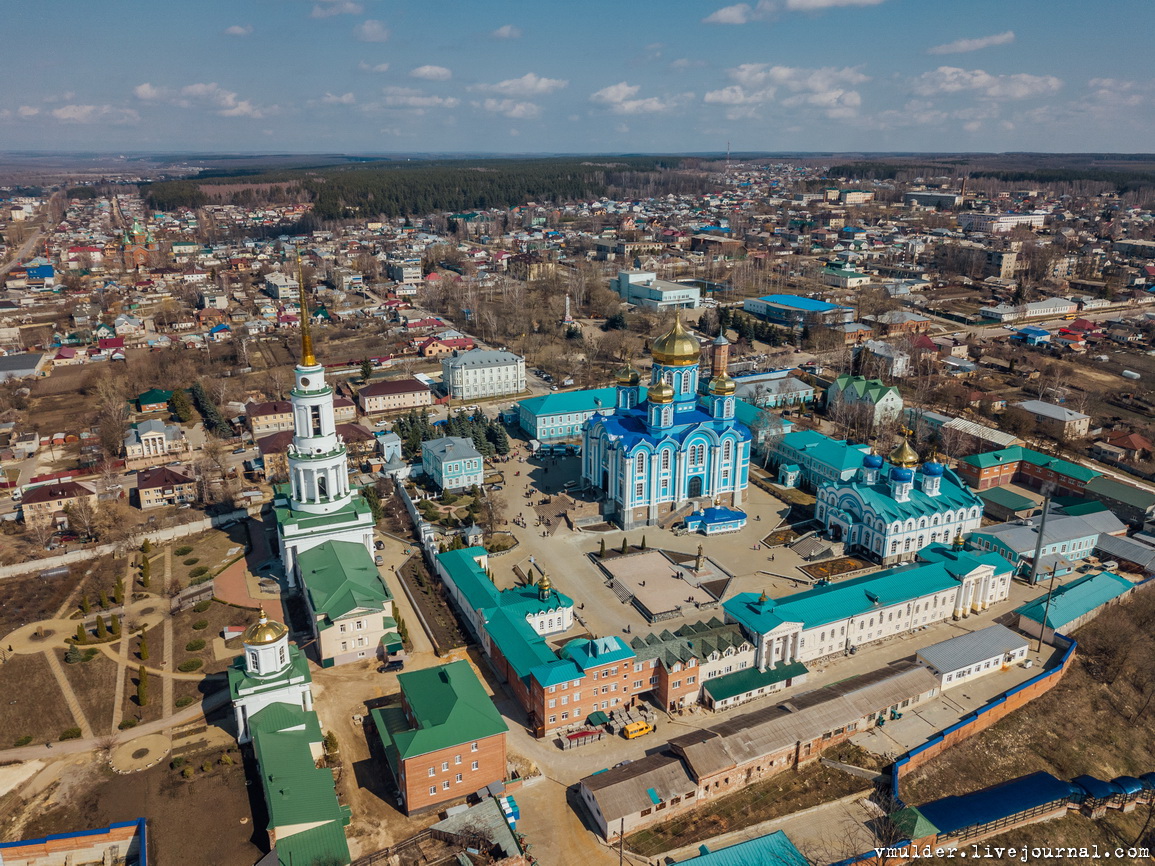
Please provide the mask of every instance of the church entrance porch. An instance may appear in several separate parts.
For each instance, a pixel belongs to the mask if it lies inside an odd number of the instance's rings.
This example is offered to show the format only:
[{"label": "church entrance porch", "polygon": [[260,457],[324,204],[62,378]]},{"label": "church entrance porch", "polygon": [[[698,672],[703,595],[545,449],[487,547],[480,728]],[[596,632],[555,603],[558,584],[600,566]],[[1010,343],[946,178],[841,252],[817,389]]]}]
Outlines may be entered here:
[{"label": "church entrance porch", "polygon": [[688,486],[688,498],[694,499],[702,496],[703,486],[703,480],[701,476],[694,476],[689,479]]}]

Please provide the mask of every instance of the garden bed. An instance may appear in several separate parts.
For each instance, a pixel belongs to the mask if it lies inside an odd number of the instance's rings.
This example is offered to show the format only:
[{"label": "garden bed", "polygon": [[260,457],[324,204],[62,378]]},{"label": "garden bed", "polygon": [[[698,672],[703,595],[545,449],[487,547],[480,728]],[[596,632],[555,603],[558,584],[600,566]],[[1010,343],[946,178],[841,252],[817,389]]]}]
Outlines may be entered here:
[{"label": "garden bed", "polygon": [[[419,558],[413,557],[397,573],[408,589],[411,597],[432,633],[430,637],[439,656],[457,648],[467,646],[470,641],[450,605],[443,595],[441,583],[426,568]],[[410,629],[420,627],[420,623],[406,623]]]},{"label": "garden bed", "polygon": [[817,580],[832,580],[849,573],[856,572],[873,567],[869,561],[852,556],[845,556],[839,558],[800,566],[799,570],[805,574]]}]

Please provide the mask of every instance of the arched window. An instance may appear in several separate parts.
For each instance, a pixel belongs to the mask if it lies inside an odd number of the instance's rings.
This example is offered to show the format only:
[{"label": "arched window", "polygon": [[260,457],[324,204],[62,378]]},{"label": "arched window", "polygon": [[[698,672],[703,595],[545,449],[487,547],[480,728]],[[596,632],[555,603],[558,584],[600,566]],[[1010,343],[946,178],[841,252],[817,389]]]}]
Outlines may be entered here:
[{"label": "arched window", "polygon": [[636,458],[635,465],[636,473],[640,475],[645,473],[645,456],[643,453],[639,453]]},{"label": "arched window", "polygon": [[667,406],[662,410],[661,419],[662,426],[671,426],[673,422],[673,407]]},{"label": "arched window", "polygon": [[318,498],[327,498],[327,477],[323,474],[319,474],[316,476],[317,484],[317,490]]},{"label": "arched window", "polygon": [[732,454],[732,443],[730,440],[726,440],[723,446],[723,460],[727,462],[731,460]]},{"label": "arched window", "polygon": [[664,449],[661,453],[661,470],[670,470],[670,449]]}]

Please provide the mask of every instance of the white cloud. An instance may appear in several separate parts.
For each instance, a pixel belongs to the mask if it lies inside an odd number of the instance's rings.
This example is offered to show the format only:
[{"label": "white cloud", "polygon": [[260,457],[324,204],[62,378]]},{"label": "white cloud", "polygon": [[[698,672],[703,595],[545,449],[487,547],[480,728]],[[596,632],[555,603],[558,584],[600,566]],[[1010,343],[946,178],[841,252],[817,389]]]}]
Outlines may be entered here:
[{"label": "white cloud", "polygon": [[364,10],[362,4],[348,0],[323,0],[312,7],[311,18],[326,18],[344,14],[350,14],[354,15],[361,14]]},{"label": "white cloud", "polygon": [[541,96],[564,88],[569,84],[568,80],[545,78],[530,72],[518,78],[504,80],[495,84],[480,84],[469,86],[471,91],[495,93],[499,95],[512,97],[523,96]]},{"label": "white cloud", "polygon": [[915,79],[913,89],[916,94],[925,96],[948,93],[973,92],[987,99],[1020,99],[1034,97],[1056,92],[1062,87],[1063,82],[1055,76],[1038,76],[1026,73],[994,75],[981,70],[967,70],[955,67],[942,66],[932,71],[927,72]]},{"label": "white cloud", "polygon": [[115,124],[126,124],[139,122],[139,115],[135,110],[115,107],[110,105],[89,105],[71,104],[59,107],[51,111],[51,115],[58,120],[69,123],[85,124],[103,122]]},{"label": "white cloud", "polygon": [[680,58],[673,61],[669,64],[670,68],[678,70],[683,70],[693,68],[700,68],[706,66],[706,61],[687,58]]},{"label": "white cloud", "polygon": [[740,3],[720,8],[702,20],[705,23],[731,25],[743,25],[753,21],[764,20],[776,14],[778,5],[771,0],[760,0],[754,7],[747,3]]},{"label": "white cloud", "polygon": [[682,100],[692,98],[692,94],[685,94],[664,99],[659,97],[635,98],[640,89],[640,85],[631,85],[624,81],[599,90],[590,96],[591,101],[608,106],[613,113],[628,115],[663,112],[672,109]]},{"label": "white cloud", "polygon": [[390,31],[381,21],[373,19],[367,19],[354,28],[354,32],[356,36],[360,41],[369,42],[384,42],[388,40],[390,35]]},{"label": "white cloud", "polygon": [[444,81],[452,78],[452,72],[448,68],[435,65],[424,65],[413,69],[409,74],[410,77],[433,81]]},{"label": "white cloud", "polygon": [[228,27],[224,30],[224,34],[230,36],[241,37],[250,35],[253,31],[253,27],[250,25],[233,25]]},{"label": "white cloud", "polygon": [[198,104],[213,107],[219,116],[228,117],[241,117],[262,118],[276,111],[276,107],[261,107],[254,104],[249,100],[240,99],[235,92],[226,90],[214,82],[211,83],[196,83],[183,87],[179,92],[179,97],[174,103],[186,108]]},{"label": "white cloud", "polygon": [[353,93],[349,92],[338,95],[327,92],[321,101],[326,104],[342,104],[347,105],[354,104],[356,100]]},{"label": "white cloud", "polygon": [[510,99],[501,99],[487,98],[481,103],[472,103],[476,106],[480,107],[487,111],[501,114],[506,117],[514,119],[530,119],[538,117],[541,112],[541,107],[533,102]]},{"label": "white cloud", "polygon": [[1004,45],[1014,42],[1015,36],[1014,31],[1006,31],[1001,33],[975,38],[964,38],[929,48],[927,54],[937,55],[972,52],[989,47]]},{"label": "white cloud", "polygon": [[491,34],[494,38],[501,39],[516,39],[521,37],[523,32],[520,27],[510,24],[506,24],[494,30]]},{"label": "white cloud", "polygon": [[40,109],[32,106],[23,105],[18,108],[18,116],[26,118],[35,116],[40,113]]},{"label": "white cloud", "polygon": [[388,71],[391,65],[387,62],[376,64],[371,64],[362,60],[358,65],[358,69],[364,72],[383,73]]},{"label": "white cloud", "polygon": [[390,107],[397,107],[422,109],[436,107],[453,108],[459,104],[459,99],[452,97],[444,97],[429,95],[418,89],[392,86],[382,89],[385,96],[384,104]]},{"label": "white cloud", "polygon": [[867,6],[879,5],[886,0],[786,0],[786,8],[792,11],[813,11],[838,7]]},{"label": "white cloud", "polygon": [[856,67],[825,67],[813,69],[762,64],[744,64],[729,70],[729,76],[737,83],[721,89],[707,92],[703,98],[706,103],[731,106],[727,116],[733,119],[752,116],[752,106],[771,102],[784,91],[780,104],[786,107],[810,106],[823,109],[829,117],[852,117],[861,105],[861,94],[853,88],[871,80]]},{"label": "white cloud", "polygon": [[164,88],[158,87],[146,82],[135,87],[133,92],[136,97],[144,101],[154,101],[167,97],[168,91]]}]

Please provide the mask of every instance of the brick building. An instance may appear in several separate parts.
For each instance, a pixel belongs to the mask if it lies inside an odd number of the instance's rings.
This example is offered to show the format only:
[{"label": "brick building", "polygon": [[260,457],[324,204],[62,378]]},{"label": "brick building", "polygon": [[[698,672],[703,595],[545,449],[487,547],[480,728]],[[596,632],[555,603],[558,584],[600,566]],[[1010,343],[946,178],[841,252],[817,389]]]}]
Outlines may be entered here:
[{"label": "brick building", "polygon": [[1082,494],[1087,483],[1101,474],[1095,470],[1020,446],[1013,446],[1008,448],[966,457],[958,461],[956,472],[972,488],[983,490],[1012,483],[1017,483],[1040,491],[1045,484],[1054,484],[1056,494]]},{"label": "brick building", "polygon": [[414,378],[404,378],[374,383],[361,388],[357,396],[362,412],[367,415],[374,415],[432,405],[432,394],[427,385]]},{"label": "brick building", "polygon": [[402,703],[373,709],[371,713],[390,773],[397,784],[407,814],[421,813],[467,796],[491,784],[506,780],[506,726],[467,660],[398,675]]},{"label": "brick building", "polygon": [[164,466],[140,470],[137,479],[138,503],[141,510],[168,505],[180,505],[195,501],[197,492],[197,482],[191,471]]},{"label": "brick building", "polygon": [[51,522],[62,528],[68,525],[67,515],[64,511],[65,507],[83,500],[95,508],[97,501],[97,495],[95,490],[90,484],[72,481],[65,481],[46,484],[27,491],[23,494],[21,505],[23,518],[26,525],[32,526]]}]

